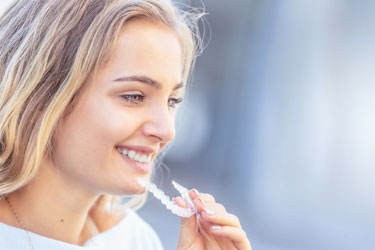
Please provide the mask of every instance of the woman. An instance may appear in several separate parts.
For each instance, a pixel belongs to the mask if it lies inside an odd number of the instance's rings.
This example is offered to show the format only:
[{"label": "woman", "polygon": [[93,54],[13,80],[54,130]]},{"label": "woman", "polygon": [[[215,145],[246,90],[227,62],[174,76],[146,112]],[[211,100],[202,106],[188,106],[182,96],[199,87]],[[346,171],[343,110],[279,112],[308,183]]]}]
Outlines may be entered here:
[{"label": "woman", "polygon": [[[0,249],[163,249],[154,230],[132,210],[119,205],[119,196],[135,196],[129,205],[137,208],[143,204],[146,190],[136,182],[138,178],[150,179],[151,165],[159,153],[175,136],[174,122],[176,113],[185,91],[187,79],[199,46],[195,39],[196,21],[199,16],[180,11],[167,0],[16,0],[0,19],[0,56],[1,60],[0,125],[1,136],[0,159],[0,193],[4,197],[0,201]],[[230,214],[208,194],[199,194],[194,190],[190,190],[189,195],[194,201],[200,215],[198,221],[195,215],[181,219],[181,230],[177,249],[250,249],[250,244],[236,217]],[[180,197],[174,200],[180,207],[188,207]]]}]

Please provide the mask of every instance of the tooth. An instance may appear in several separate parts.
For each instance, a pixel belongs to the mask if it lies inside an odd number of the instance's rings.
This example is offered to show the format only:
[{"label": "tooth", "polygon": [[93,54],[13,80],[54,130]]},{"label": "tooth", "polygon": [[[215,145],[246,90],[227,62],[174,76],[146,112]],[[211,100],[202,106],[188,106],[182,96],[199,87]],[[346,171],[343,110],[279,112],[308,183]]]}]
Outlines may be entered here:
[{"label": "tooth", "polygon": [[146,157],[145,162],[150,163],[150,157],[146,155]]},{"label": "tooth", "polygon": [[129,154],[128,153],[128,152],[125,148],[123,151],[122,149],[122,154],[125,155]]},{"label": "tooth", "polygon": [[136,155],[135,151],[130,150],[128,153],[128,157],[134,159],[132,158]]},{"label": "tooth", "polygon": [[149,162],[147,161],[148,157],[146,155],[142,155],[142,157],[140,159],[141,162],[145,163]]},{"label": "tooth", "polygon": [[134,160],[139,161],[141,156],[142,155],[136,154],[133,158]]},{"label": "tooth", "polygon": [[137,161],[141,162],[142,164],[143,162],[143,156],[145,155],[139,155],[139,157]]},{"label": "tooth", "polygon": [[147,162],[150,163],[151,161],[152,156],[150,154],[147,158]]}]

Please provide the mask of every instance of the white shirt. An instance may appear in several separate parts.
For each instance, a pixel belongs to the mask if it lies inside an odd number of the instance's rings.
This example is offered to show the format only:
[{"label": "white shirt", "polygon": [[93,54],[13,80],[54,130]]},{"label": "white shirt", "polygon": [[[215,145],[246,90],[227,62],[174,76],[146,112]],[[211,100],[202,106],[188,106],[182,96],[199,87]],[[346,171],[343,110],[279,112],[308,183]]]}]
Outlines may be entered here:
[{"label": "white shirt", "polygon": [[[163,250],[163,247],[158,236],[148,223],[143,220],[140,216],[130,209],[127,209],[126,216],[117,224],[111,228],[105,231],[95,235],[85,242],[84,246],[80,246],[49,238],[35,233],[29,232],[35,250]],[[26,232],[22,229],[5,224],[0,222],[0,250],[25,250],[32,249]]]}]

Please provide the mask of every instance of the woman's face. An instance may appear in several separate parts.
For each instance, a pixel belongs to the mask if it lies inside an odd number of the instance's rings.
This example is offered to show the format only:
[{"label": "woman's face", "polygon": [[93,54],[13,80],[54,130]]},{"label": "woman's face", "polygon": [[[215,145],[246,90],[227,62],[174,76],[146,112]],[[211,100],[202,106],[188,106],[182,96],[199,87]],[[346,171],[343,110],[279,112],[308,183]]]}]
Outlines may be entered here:
[{"label": "woman's face", "polygon": [[96,194],[107,193],[121,195],[141,193],[145,191],[137,182],[137,178],[149,178],[152,164],[157,154],[175,137],[175,117],[179,100],[183,97],[181,47],[174,32],[162,24],[144,20],[132,20],[125,25],[120,35],[108,62],[99,69],[96,75],[91,75],[83,91],[78,98],[75,108],[59,125],[54,146],[54,162],[62,174],[72,183],[83,186]]}]

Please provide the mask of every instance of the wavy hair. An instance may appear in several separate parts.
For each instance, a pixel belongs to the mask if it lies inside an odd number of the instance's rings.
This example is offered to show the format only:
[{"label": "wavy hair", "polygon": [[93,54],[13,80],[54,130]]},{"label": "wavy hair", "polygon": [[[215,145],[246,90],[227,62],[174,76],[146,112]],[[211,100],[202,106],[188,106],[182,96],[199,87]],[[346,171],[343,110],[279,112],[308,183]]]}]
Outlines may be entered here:
[{"label": "wavy hair", "polygon": [[[86,79],[106,61],[124,24],[134,18],[147,18],[165,24],[175,31],[181,44],[183,56],[183,81],[187,82],[196,58],[201,48],[197,22],[203,14],[195,9],[179,8],[169,0],[17,0],[0,16],[0,195],[6,195],[24,186],[31,181],[36,174],[44,156],[52,157],[53,140],[57,125],[74,107],[78,94],[84,87]],[[112,210],[119,205],[120,197],[106,194],[100,196],[91,209],[96,209],[98,204],[104,204]],[[144,204],[147,195],[143,194],[133,198],[125,205],[136,210]]]}]

